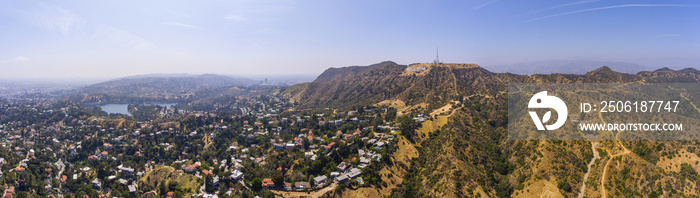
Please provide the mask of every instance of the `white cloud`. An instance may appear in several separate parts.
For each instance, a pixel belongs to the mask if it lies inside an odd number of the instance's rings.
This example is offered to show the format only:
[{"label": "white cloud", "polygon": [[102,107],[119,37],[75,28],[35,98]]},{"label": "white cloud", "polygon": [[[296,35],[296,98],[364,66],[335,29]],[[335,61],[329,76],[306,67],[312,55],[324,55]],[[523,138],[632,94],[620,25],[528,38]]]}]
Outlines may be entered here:
[{"label": "white cloud", "polygon": [[18,61],[30,61],[30,59],[24,56],[16,56],[18,57],[13,58],[13,60]]},{"label": "white cloud", "polygon": [[582,0],[578,1],[569,3],[561,4],[555,6],[540,10],[531,12],[529,12],[529,14],[538,13],[549,10],[561,8],[571,6],[583,4],[594,3],[599,1],[601,0]]},{"label": "white cloud", "polygon": [[56,31],[61,33],[66,34],[70,32],[81,28],[86,22],[85,20],[70,11],[60,7],[56,6],[48,6],[42,4],[37,9],[27,12],[28,17],[34,24],[38,26],[42,29],[50,31]]},{"label": "white cloud", "polygon": [[562,13],[531,19],[526,21],[526,22],[530,22],[549,18],[560,16],[568,15],[578,13],[600,10],[602,10],[619,8],[634,7],[694,7],[690,5],[674,4],[625,4],[623,5],[619,5],[603,7],[593,8],[574,11]]},{"label": "white cloud", "polygon": [[241,15],[228,15],[224,17],[224,19],[234,21],[242,22],[247,20],[247,18]]},{"label": "white cloud", "polygon": [[204,29],[199,27],[187,24],[175,22],[161,22],[161,24],[175,26],[188,28],[193,29],[205,30]]},{"label": "white cloud", "polygon": [[479,5],[474,8],[475,10],[479,10],[480,9],[496,2],[500,0],[491,0],[489,1],[488,1]]}]

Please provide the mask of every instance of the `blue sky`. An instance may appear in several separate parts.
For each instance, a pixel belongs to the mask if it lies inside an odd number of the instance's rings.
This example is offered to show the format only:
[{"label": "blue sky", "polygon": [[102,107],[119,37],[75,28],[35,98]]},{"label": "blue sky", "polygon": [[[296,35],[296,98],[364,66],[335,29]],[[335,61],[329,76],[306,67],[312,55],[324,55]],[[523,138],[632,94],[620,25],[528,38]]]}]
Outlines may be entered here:
[{"label": "blue sky", "polygon": [[234,75],[318,74],[330,67],[366,65],[388,60],[403,64],[432,61],[439,45],[441,59],[446,62],[475,63],[484,66],[553,59],[580,58],[630,62],[652,67],[700,67],[700,1],[607,1],[603,0],[561,1],[484,0],[450,1],[408,1],[378,0],[329,1],[325,0],[159,1],[126,0],[122,1],[30,1],[0,0],[0,78],[15,78],[116,77],[152,73],[212,73]]}]

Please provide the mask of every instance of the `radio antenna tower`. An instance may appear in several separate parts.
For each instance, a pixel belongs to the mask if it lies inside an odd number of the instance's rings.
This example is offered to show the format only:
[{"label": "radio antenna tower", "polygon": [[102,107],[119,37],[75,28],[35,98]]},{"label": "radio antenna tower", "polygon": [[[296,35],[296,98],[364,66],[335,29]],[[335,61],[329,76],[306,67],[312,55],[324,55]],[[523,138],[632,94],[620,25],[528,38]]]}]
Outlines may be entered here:
[{"label": "radio antenna tower", "polygon": [[437,47],[436,50],[436,59],[434,61],[435,64],[441,64],[440,60],[439,59],[439,47]]}]

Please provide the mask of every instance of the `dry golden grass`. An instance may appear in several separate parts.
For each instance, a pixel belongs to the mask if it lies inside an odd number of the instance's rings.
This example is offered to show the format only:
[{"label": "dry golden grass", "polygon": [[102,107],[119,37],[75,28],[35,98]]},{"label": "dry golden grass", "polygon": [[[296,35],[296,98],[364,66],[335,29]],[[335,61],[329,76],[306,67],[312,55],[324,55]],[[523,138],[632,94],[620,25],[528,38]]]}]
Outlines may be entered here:
[{"label": "dry golden grass", "polygon": [[340,196],[341,197],[353,197],[372,198],[381,198],[382,196],[378,190],[374,188],[364,187],[363,188],[359,188],[355,190],[352,190],[348,189],[344,191],[343,192]]},{"label": "dry golden grass", "polygon": [[306,89],[309,85],[310,83],[306,82],[308,83],[300,83],[292,86],[286,89],[281,93],[282,95],[290,100],[290,102],[296,102],[300,101]]},{"label": "dry golden grass", "polygon": [[120,128],[129,127],[133,127],[135,122],[128,122],[125,118],[107,119],[99,117],[96,117],[92,116],[94,117],[89,117],[88,120],[94,120],[96,121],[91,124],[94,124],[104,126],[110,126],[118,129]]},{"label": "dry golden grass", "polygon": [[560,197],[564,197],[559,191],[555,184],[547,180],[537,180],[532,183],[524,188],[523,190],[514,192],[513,197],[547,197],[551,198]]},{"label": "dry golden grass", "polygon": [[213,145],[214,142],[213,141],[211,137],[212,136],[206,135],[203,138],[203,142],[205,143],[204,148],[204,150],[210,149],[212,150],[216,150],[216,149]]},{"label": "dry golden grass", "polygon": [[397,109],[397,115],[400,116],[407,114],[405,113],[415,112],[426,109],[428,108],[429,104],[424,102],[414,105],[409,105],[407,106],[405,102],[401,100],[395,99],[391,99],[393,100],[385,100],[380,102],[375,105],[378,106],[385,106],[392,107],[396,109]]},{"label": "dry golden grass", "polygon": [[474,191],[474,195],[479,195],[476,197],[489,197],[487,193],[483,190],[482,186],[477,186],[479,187],[476,187]]},{"label": "dry golden grass", "polygon": [[700,158],[694,153],[687,152],[685,149],[681,149],[678,153],[680,156],[677,155],[669,159],[670,158],[663,157],[658,161],[656,165],[661,168],[665,171],[672,172],[680,172],[680,165],[683,163],[687,163],[693,167],[696,171],[700,172]]},{"label": "dry golden grass", "polygon": [[402,136],[397,136],[397,142],[398,148],[394,154],[393,156],[395,160],[410,164],[409,161],[416,157],[418,157],[418,152],[414,145],[412,144],[406,139]]},{"label": "dry golden grass", "polygon": [[417,131],[419,135],[417,136],[422,139],[424,138],[422,137],[427,137],[430,133],[435,131],[439,129],[443,126],[449,121],[448,117],[442,117],[442,116],[436,118],[432,120],[428,120],[424,122],[421,123],[421,126]]},{"label": "dry golden grass", "polygon": [[189,174],[185,174],[180,170],[176,170],[170,166],[157,165],[154,169],[145,173],[143,177],[139,180],[142,185],[146,185],[151,187],[152,189],[156,189],[159,184],[164,180],[168,182],[172,181],[176,181],[183,189],[187,190],[191,193],[196,193],[196,190],[200,185],[197,180],[194,176]]},{"label": "dry golden grass", "polygon": [[394,99],[392,100],[385,100],[378,103],[377,102],[377,106],[387,106],[395,108],[398,110],[400,109],[404,109],[406,106],[405,102],[401,101],[403,100]]},{"label": "dry golden grass", "polygon": [[161,123],[158,123],[158,127],[159,126],[162,128],[177,128],[179,126],[179,122],[165,122]]},{"label": "dry golden grass", "polygon": [[446,105],[431,112],[430,115],[432,117],[437,116],[443,114],[449,114],[451,112],[452,108],[452,103],[450,103]]},{"label": "dry golden grass", "polygon": [[[391,194],[392,189],[396,188],[397,185],[403,182],[403,175],[407,172],[399,166],[395,165],[393,166],[386,166],[379,171],[380,177],[381,175],[381,180],[386,182],[387,186],[383,188],[379,189],[370,190],[361,188],[356,190],[347,190],[350,192],[343,193],[343,197],[349,196],[350,197],[354,197],[354,195],[369,195],[366,197],[375,197],[372,193],[376,193],[376,196],[387,195]],[[398,136],[397,139],[398,143],[398,147],[396,152],[391,156],[389,156],[393,158],[394,164],[402,163],[406,164],[410,164],[410,160],[418,156],[418,152],[412,144],[402,136]],[[355,191],[361,191],[359,192],[353,192]]]},{"label": "dry golden grass", "polygon": [[401,169],[397,166],[392,166],[390,167],[385,167],[381,170],[379,172],[381,176],[381,180],[386,182],[387,183],[387,187],[380,189],[379,188],[379,193],[383,195],[387,195],[390,194],[392,189],[396,188],[397,185],[403,182],[403,178],[402,177],[406,172],[407,171]]}]

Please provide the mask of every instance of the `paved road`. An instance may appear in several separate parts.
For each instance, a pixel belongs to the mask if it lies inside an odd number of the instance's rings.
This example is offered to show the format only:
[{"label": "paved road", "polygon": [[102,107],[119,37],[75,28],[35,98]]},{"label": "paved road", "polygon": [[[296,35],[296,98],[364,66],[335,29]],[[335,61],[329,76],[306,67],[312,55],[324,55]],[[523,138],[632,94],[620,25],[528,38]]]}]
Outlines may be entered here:
[{"label": "paved road", "polygon": [[279,191],[273,190],[272,192],[276,194],[277,195],[284,197],[308,197],[317,198],[323,195],[328,192],[332,191],[336,188],[337,184],[333,183],[332,184],[323,188],[319,190],[308,193],[304,192],[288,191]]}]

